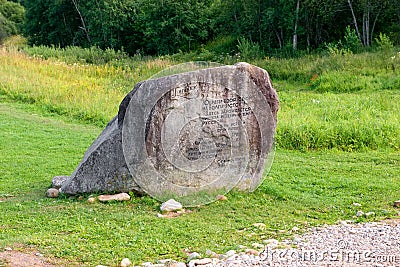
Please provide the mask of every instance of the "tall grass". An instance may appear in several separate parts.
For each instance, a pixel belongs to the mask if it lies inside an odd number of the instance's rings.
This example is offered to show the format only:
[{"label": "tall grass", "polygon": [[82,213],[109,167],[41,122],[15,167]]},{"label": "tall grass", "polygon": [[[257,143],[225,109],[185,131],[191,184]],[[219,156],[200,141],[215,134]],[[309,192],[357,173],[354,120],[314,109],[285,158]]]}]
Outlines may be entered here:
[{"label": "tall grass", "polygon": [[284,59],[270,58],[255,60],[255,64],[268,70],[271,76],[275,80],[284,81],[307,86],[307,89],[311,89],[319,92],[350,92],[362,90],[373,90],[400,89],[400,52],[393,50],[389,52],[385,50],[374,52],[366,52],[358,54],[332,55],[309,55],[299,58]]},{"label": "tall grass", "polygon": [[0,93],[16,100],[34,103],[48,110],[100,125],[106,124],[116,113],[121,99],[140,81],[146,79],[155,73],[171,64],[168,60],[162,60],[158,59],[138,61],[135,66],[116,66],[112,64],[99,65],[78,63],[69,64],[51,57],[51,60],[45,60],[37,55],[33,57],[19,51],[2,49],[0,53]]},{"label": "tall grass", "polygon": [[281,107],[277,132],[277,145],[283,148],[301,150],[335,149],[347,151],[354,151],[383,148],[400,149],[400,92],[383,91],[374,93],[354,94],[319,93],[289,92],[280,92]]},{"label": "tall grass", "polygon": [[[370,53],[323,56],[311,55],[293,59],[279,59],[275,58],[257,59],[253,63],[268,70],[279,93],[281,104],[276,140],[278,146],[285,149],[308,150],[335,149],[349,151],[384,148],[389,149],[400,149],[400,60],[400,54],[394,50],[389,53],[385,51]],[[18,101],[30,102],[50,112],[54,112],[103,126],[116,114],[120,102],[136,83],[181,60],[187,59],[188,55],[156,58],[144,58],[139,55],[130,59],[121,52],[101,51],[94,48],[90,49],[67,48],[63,50],[43,47],[36,48],[25,47],[23,52],[13,49],[3,48],[0,52],[0,94]],[[87,58],[97,53],[106,63],[88,64]]]}]

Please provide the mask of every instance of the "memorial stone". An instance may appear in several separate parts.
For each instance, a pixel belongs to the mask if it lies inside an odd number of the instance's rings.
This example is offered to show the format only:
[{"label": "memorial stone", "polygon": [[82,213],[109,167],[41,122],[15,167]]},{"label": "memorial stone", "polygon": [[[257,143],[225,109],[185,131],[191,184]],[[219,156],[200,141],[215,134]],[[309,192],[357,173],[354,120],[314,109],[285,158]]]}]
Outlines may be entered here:
[{"label": "memorial stone", "polygon": [[192,71],[149,80],[139,83],[122,101],[118,114],[108,125],[87,151],[83,160],[68,180],[61,186],[61,192],[69,194],[88,192],[126,192],[131,191],[148,194],[162,201],[174,198],[185,206],[195,206],[216,200],[217,195],[223,195],[233,188],[253,192],[261,183],[268,156],[272,154],[279,102],[267,72],[261,68],[245,63],[239,63],[233,66],[223,66]]}]

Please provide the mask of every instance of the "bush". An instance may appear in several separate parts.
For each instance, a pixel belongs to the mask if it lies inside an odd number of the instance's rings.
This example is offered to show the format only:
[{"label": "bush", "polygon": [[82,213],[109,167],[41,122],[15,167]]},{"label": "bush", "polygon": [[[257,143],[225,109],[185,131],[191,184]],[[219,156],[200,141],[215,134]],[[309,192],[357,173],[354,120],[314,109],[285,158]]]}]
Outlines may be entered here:
[{"label": "bush", "polygon": [[378,38],[375,38],[375,41],[378,47],[379,48],[384,51],[392,51],[394,47],[393,43],[387,35],[383,33],[380,33]]},{"label": "bush", "polygon": [[262,57],[262,54],[261,49],[258,43],[255,43],[248,40],[242,37],[237,40],[238,44],[237,47],[241,57],[244,61],[248,61],[252,60],[256,58]]}]

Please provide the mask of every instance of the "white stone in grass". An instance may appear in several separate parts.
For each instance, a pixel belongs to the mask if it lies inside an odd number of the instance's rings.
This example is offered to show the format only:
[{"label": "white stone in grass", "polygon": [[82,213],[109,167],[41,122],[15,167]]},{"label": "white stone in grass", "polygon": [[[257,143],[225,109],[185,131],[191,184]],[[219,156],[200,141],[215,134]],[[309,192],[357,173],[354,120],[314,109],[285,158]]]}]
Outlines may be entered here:
[{"label": "white stone in grass", "polygon": [[130,198],[129,194],[125,193],[119,193],[121,194],[109,195],[102,195],[98,196],[99,201],[101,202],[118,201],[129,201],[130,199]]},{"label": "white stone in grass", "polygon": [[57,198],[59,195],[59,190],[54,188],[51,188],[47,190],[46,196],[50,198]]},{"label": "white stone in grass", "polygon": [[189,262],[190,261],[194,259],[201,258],[201,255],[199,253],[195,252],[191,253],[188,255]]},{"label": "white stone in grass", "polygon": [[92,197],[88,198],[87,202],[90,204],[92,204],[96,202],[96,198],[95,197]]},{"label": "white stone in grass", "polygon": [[351,205],[360,207],[363,206],[359,203],[355,202]]},{"label": "white stone in grass", "polygon": [[121,261],[120,266],[121,267],[127,267],[132,265],[132,262],[127,258],[125,258]]},{"label": "white stone in grass", "polygon": [[364,215],[364,212],[362,211],[358,211],[356,214],[357,217],[360,217]]},{"label": "white stone in grass", "polygon": [[167,211],[165,212],[181,210],[183,208],[182,204],[173,199],[171,199],[163,203],[162,204],[160,208],[161,211]]}]

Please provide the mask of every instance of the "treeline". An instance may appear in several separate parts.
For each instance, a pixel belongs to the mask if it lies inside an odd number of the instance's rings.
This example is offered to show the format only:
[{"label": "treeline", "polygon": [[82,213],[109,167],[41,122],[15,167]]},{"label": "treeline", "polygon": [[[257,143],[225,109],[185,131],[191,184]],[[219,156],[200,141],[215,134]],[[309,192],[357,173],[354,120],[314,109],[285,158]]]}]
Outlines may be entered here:
[{"label": "treeline", "polygon": [[[125,51],[130,54],[142,53],[149,54],[169,54],[181,51],[185,52],[203,48],[229,53],[234,51],[238,45],[249,45],[263,52],[291,50],[310,50],[317,49],[328,43],[337,43],[349,41],[342,38],[346,35],[355,37],[360,46],[370,46],[382,32],[396,44],[400,44],[400,0],[233,0],[56,0],[40,0],[18,1],[25,9],[23,31],[31,44],[40,45],[73,46],[109,48]],[[0,0],[1,5],[10,1]]]}]

